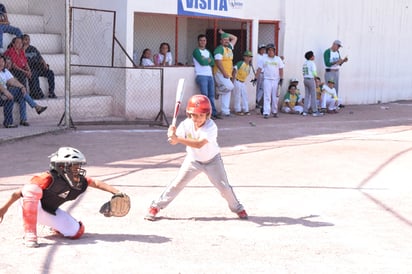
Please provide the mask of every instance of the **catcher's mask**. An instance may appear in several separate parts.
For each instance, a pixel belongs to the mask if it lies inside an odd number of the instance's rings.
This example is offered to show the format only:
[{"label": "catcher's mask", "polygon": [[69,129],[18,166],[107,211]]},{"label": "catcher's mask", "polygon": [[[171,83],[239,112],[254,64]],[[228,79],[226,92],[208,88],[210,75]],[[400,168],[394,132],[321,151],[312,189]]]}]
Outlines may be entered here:
[{"label": "catcher's mask", "polygon": [[60,147],[58,151],[54,153],[49,156],[50,160],[50,170],[56,170],[61,177],[74,189],[80,189],[79,180],[79,176],[86,176],[86,170],[82,169],[82,165],[86,165],[86,159],[84,155],[78,150],[74,148],[68,147]]}]

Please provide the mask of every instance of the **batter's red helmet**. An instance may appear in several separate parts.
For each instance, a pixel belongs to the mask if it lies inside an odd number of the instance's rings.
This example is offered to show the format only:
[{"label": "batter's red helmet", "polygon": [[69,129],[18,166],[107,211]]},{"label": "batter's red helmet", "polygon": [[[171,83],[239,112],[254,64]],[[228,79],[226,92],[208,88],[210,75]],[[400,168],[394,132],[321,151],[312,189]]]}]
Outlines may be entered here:
[{"label": "batter's red helmet", "polygon": [[187,104],[186,112],[189,114],[207,114],[211,113],[211,104],[209,100],[206,96],[198,94],[199,95],[193,95],[189,100]]}]

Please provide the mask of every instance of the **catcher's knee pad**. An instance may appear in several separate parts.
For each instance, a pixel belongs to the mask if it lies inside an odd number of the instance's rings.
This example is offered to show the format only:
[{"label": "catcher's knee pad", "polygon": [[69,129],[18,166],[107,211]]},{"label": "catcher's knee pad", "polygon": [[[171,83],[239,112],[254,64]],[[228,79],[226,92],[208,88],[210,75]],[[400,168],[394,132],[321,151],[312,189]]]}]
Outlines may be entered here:
[{"label": "catcher's knee pad", "polygon": [[75,235],[68,238],[75,240],[73,239],[78,239],[84,234],[85,228],[85,227],[81,221],[79,221],[79,229]]},{"label": "catcher's knee pad", "polygon": [[25,237],[24,237],[27,244],[33,243],[37,242],[37,223],[38,203],[42,196],[42,189],[38,185],[32,184],[27,184],[22,188],[23,200],[22,210],[23,212],[23,218]]},{"label": "catcher's knee pad", "polygon": [[34,184],[25,184],[22,189],[23,199],[31,199],[40,200],[42,197],[42,190],[38,185]]}]

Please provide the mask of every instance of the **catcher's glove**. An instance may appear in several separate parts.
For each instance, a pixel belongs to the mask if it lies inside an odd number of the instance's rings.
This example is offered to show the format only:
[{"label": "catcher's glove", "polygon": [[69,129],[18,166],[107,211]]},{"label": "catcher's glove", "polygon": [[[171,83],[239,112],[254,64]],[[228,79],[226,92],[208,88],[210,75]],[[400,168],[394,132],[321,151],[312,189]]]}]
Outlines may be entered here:
[{"label": "catcher's glove", "polygon": [[122,217],[128,214],[129,210],[130,210],[131,204],[130,199],[128,195],[124,193],[117,193],[112,196],[111,200],[103,204],[100,209],[100,213],[107,217],[115,216],[116,217]]}]

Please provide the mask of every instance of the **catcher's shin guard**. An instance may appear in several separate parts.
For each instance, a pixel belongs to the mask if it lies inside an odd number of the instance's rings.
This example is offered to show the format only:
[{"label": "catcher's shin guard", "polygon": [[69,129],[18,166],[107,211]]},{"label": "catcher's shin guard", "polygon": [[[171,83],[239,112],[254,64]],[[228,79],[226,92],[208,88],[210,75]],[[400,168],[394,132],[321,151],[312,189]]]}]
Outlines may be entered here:
[{"label": "catcher's shin guard", "polygon": [[22,191],[23,197],[23,212],[24,234],[24,239],[26,247],[38,247],[37,238],[37,223],[38,203],[42,196],[42,189],[38,186],[34,184],[28,184],[23,187]]},{"label": "catcher's shin guard", "polygon": [[82,222],[80,220],[79,223],[79,228],[78,232],[73,236],[68,238],[75,240],[73,239],[78,239],[84,234],[85,228]]}]

